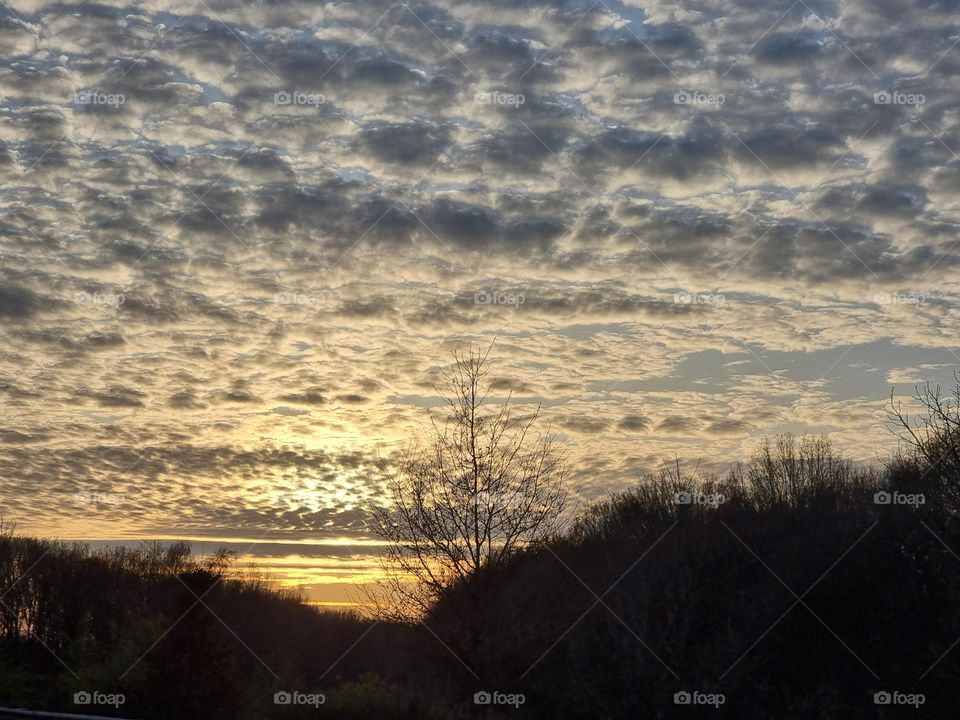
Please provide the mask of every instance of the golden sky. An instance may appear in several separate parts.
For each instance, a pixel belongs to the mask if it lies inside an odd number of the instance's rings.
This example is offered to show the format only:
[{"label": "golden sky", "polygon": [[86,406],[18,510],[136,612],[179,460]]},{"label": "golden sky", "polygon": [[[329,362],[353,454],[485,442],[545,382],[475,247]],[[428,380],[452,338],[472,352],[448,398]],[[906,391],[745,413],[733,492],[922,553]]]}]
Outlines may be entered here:
[{"label": "golden sky", "polygon": [[511,396],[523,411],[542,405],[542,420],[567,444],[580,504],[629,484],[673,458],[714,471],[748,455],[765,432],[826,433],[853,460],[876,461],[896,447],[885,427],[884,401],[927,381],[947,383],[960,363],[957,190],[960,186],[959,49],[940,5],[901,18],[892,4],[848,0],[830,5],[797,3],[788,11],[711,2],[473,3],[428,0],[422,3],[254,4],[236,8],[175,3],[13,3],[0,28],[0,334],[0,482],[4,512],[23,532],[100,541],[179,538],[232,548],[324,601],[342,602],[347,587],[371,569],[364,506],[378,497],[376,464],[419,436],[452,348],[494,341],[495,401]]}]

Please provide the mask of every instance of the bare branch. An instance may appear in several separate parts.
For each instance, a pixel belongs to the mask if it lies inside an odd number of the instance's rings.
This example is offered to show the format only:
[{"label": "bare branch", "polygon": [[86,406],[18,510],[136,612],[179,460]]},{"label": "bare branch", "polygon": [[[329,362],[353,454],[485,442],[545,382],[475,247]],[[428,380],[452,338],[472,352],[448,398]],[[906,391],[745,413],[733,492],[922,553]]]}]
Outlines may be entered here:
[{"label": "bare branch", "polygon": [[441,394],[448,416],[442,423],[431,414],[431,446],[425,451],[409,447],[397,461],[395,470],[387,477],[387,505],[373,508],[374,530],[389,543],[383,555],[386,597],[379,598],[380,604],[391,607],[391,614],[413,619],[425,613],[450,587],[474,579],[482,569],[504,564],[519,550],[542,542],[557,530],[570,498],[566,489],[566,459],[554,436],[534,436],[533,427],[539,417],[540,407],[517,423],[512,418],[512,394],[497,406],[488,402],[493,384],[487,381],[492,344],[484,350],[454,351],[452,366],[440,370],[446,384]]}]

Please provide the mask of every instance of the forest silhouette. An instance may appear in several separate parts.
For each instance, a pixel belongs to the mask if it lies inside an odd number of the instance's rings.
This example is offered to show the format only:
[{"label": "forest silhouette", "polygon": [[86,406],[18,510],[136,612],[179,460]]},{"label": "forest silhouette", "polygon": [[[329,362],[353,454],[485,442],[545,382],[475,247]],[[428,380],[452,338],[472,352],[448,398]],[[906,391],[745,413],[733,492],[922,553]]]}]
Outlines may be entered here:
[{"label": "forest silhouette", "polygon": [[[686,472],[679,464],[583,510],[568,524],[431,589],[430,603],[417,617],[334,612],[308,606],[296,592],[234,571],[228,553],[196,558],[185,543],[102,549],[22,536],[7,524],[0,534],[0,705],[131,718],[309,718],[379,719],[536,718],[810,718],[955,717],[960,704],[955,680],[960,670],[960,481],[960,377],[956,392],[945,395],[929,385],[916,393],[924,412],[913,418],[891,403],[890,426],[903,440],[899,451],[883,463],[859,466],[840,457],[825,437],[761,439],[753,456],[723,476]],[[123,694],[122,706],[77,707],[76,693]],[[285,702],[285,693],[322,694],[323,703]]]}]

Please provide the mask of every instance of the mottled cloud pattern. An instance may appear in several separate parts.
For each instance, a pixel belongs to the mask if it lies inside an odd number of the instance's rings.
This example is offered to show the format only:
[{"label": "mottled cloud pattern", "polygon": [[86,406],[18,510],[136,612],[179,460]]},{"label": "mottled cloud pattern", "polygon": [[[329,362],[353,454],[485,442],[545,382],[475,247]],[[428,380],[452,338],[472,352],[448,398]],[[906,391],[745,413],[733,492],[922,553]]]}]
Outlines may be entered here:
[{"label": "mottled cloud pattern", "polygon": [[852,458],[872,459],[893,447],[884,430],[883,399],[927,380],[945,381],[959,365],[960,29],[955,1],[860,2],[530,2],[40,3],[23,0],[0,11],[0,334],[0,392],[3,404],[0,467],[5,512],[45,532],[74,537],[199,536],[306,539],[364,536],[362,502],[376,494],[375,465],[404,443],[432,405],[438,368],[457,344],[496,342],[497,392],[535,408],[567,440],[583,499],[623,485],[675,455],[716,469],[748,452],[762,432],[828,432]]}]

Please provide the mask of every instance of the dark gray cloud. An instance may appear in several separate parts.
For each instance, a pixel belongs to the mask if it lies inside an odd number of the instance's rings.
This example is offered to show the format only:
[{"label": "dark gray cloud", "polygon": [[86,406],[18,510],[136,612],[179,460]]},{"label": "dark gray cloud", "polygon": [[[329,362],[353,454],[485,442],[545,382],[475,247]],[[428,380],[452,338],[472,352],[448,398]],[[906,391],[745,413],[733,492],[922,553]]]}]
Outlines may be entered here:
[{"label": "dark gray cloud", "polygon": [[26,288],[11,286],[0,286],[0,317],[10,320],[23,320],[32,316],[40,309],[41,301],[33,292]]},{"label": "dark gray cloud", "polygon": [[632,414],[623,417],[617,424],[618,429],[629,432],[641,432],[647,430],[649,427],[649,420],[641,415]]},{"label": "dark gray cloud", "polygon": [[356,146],[359,151],[366,153],[378,160],[399,165],[413,165],[428,166],[436,161],[441,152],[451,144],[451,135],[447,129],[430,122],[409,122],[390,124],[372,124],[361,129],[357,135]]}]

